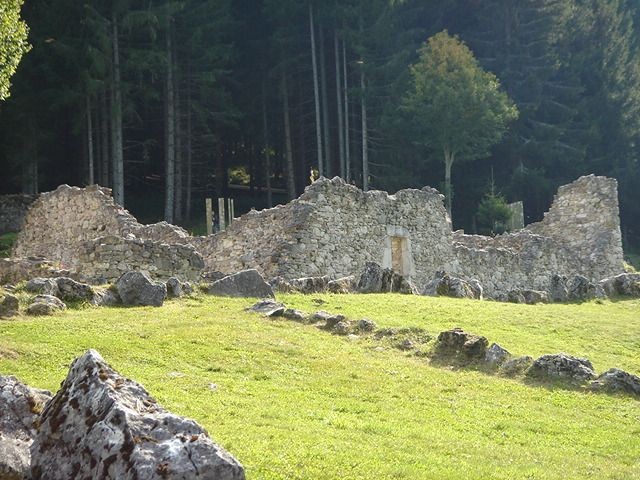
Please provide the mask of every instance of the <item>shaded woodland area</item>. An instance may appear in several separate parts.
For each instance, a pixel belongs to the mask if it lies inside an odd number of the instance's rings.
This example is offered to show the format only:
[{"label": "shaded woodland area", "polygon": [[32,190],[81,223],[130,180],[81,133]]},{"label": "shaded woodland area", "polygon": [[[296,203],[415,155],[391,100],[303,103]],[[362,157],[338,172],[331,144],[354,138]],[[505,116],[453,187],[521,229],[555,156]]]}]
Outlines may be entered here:
[{"label": "shaded woodland area", "polygon": [[476,215],[481,198],[494,190],[510,201],[523,200],[527,223],[541,218],[558,186],[590,173],[615,177],[619,182],[624,241],[628,247],[640,248],[640,166],[637,159],[640,128],[640,4],[631,0],[356,0],[314,2],[289,0],[86,0],[28,0],[21,13],[29,26],[31,48],[13,78],[10,98],[0,104],[0,193],[47,191],[62,183],[81,185],[96,182],[113,188],[115,197],[144,222],[163,218],[188,227],[203,222],[204,197],[235,197],[237,213],[288,201],[309,185],[312,168],[327,176],[339,175],[360,187],[389,190],[429,185],[442,189],[444,163],[401,104],[411,84],[410,66],[418,60],[418,49],[429,37],[445,29],[465,42],[485,69],[495,74],[519,110],[519,117],[487,157],[453,165],[453,226],[476,232]]}]

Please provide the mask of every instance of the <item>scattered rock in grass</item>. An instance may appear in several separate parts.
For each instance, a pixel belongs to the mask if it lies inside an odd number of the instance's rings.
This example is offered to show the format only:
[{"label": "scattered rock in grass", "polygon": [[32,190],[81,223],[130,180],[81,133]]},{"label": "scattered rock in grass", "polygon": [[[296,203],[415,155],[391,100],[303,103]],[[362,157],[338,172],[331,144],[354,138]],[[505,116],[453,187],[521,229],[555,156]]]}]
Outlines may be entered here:
[{"label": "scattered rock in grass", "polygon": [[373,332],[377,327],[376,323],[372,320],[368,319],[364,318],[366,319],[362,319],[357,322],[357,327],[358,331],[363,332],[370,333],[368,332]]},{"label": "scattered rock in grass", "polygon": [[111,307],[123,304],[122,303],[117,293],[113,289],[109,288],[107,289],[96,289],[94,298],[92,303],[96,306],[107,307]]},{"label": "scattered rock in grass", "polygon": [[484,360],[487,365],[492,368],[498,368],[506,361],[511,357],[511,354],[505,349],[498,344],[494,343],[487,349]]},{"label": "scattered rock in grass", "polygon": [[19,302],[17,297],[8,293],[5,293],[4,296],[0,296],[0,318],[5,318],[12,317],[17,315],[19,311]]},{"label": "scattered rock in grass", "polygon": [[50,278],[34,278],[26,282],[24,289],[28,292],[37,294],[57,296],[59,292],[58,291],[58,287],[56,281]]},{"label": "scattered rock in grass", "polygon": [[533,362],[533,358],[529,356],[522,356],[506,360],[500,367],[500,373],[505,376],[512,377],[524,374],[525,371],[530,367]]},{"label": "scattered rock in grass", "polygon": [[213,295],[233,297],[266,298],[273,298],[275,297],[271,286],[267,283],[257,270],[251,269],[232,274],[210,284],[207,290],[208,294]]},{"label": "scattered rock in grass", "polygon": [[398,274],[391,269],[382,267],[374,262],[367,262],[357,284],[357,291],[360,293],[393,293],[412,294],[417,293],[417,289],[413,286],[409,280]]},{"label": "scattered rock in grass", "polygon": [[530,368],[526,371],[526,375],[530,377],[565,381],[571,383],[583,383],[595,378],[595,374],[592,363],[587,359],[577,358],[564,353],[554,354],[544,355],[535,360]]},{"label": "scattered rock in grass", "polygon": [[351,322],[344,320],[338,322],[331,328],[332,332],[338,335],[347,335],[351,333],[352,327]]},{"label": "scattered rock in grass", "polygon": [[345,320],[345,316],[340,314],[336,315],[329,313],[325,311],[318,311],[313,314],[310,318],[311,323],[325,322],[324,328],[331,330],[338,322]]},{"label": "scattered rock in grass", "polygon": [[[581,275],[574,275],[567,283],[568,300],[573,301],[584,301],[604,296],[604,293],[600,294],[597,285],[591,282],[585,277]],[[601,286],[599,290],[602,290]]]},{"label": "scattered rock in grass", "polygon": [[21,383],[14,376],[0,376],[0,479],[7,480],[17,480],[29,477],[31,458],[30,447],[36,434],[36,423],[44,405],[51,397],[51,393],[43,390],[31,388]]},{"label": "scattered rock in grass", "polygon": [[229,275],[218,271],[207,271],[209,272],[204,272],[202,275],[202,279],[207,282],[214,282],[226,277]]},{"label": "scattered rock in grass", "polygon": [[182,297],[184,293],[183,288],[182,282],[178,279],[174,277],[172,277],[167,280],[166,284],[167,294],[167,298],[178,298]]},{"label": "scattered rock in grass", "polygon": [[356,287],[357,282],[355,276],[349,276],[333,280],[328,282],[327,286],[327,290],[332,293],[339,294],[346,294],[354,292]]},{"label": "scattered rock in grass", "polygon": [[55,397],[46,404],[40,419],[40,427],[31,447],[32,460],[31,475],[34,480],[46,479],[51,480],[78,478],[154,479],[159,478],[183,479],[190,478],[241,480],[245,478],[243,466],[209,438],[205,430],[192,420],[174,415],[160,407],[142,386],[118,374],[95,351],[91,350],[74,361],[67,377]]},{"label": "scattered rock in grass", "polygon": [[531,305],[541,303],[549,303],[549,295],[547,291],[528,290],[524,290],[512,290],[508,292],[507,297],[507,301],[511,303],[523,304],[527,304]]},{"label": "scattered rock in grass", "polygon": [[551,284],[549,294],[551,302],[566,302],[568,299],[568,290],[566,285],[567,281],[567,277],[556,274],[554,274],[551,279]]},{"label": "scattered rock in grass", "polygon": [[322,293],[327,290],[327,286],[330,280],[328,276],[323,276],[321,277],[307,277],[290,280],[288,283],[291,287],[293,291],[298,292],[303,294]]},{"label": "scattered rock in grass", "polygon": [[638,396],[640,396],[640,377],[637,376],[616,368],[612,368],[599,376],[590,384],[589,389],[594,391],[615,392],[622,392]]},{"label": "scattered rock in grass", "polygon": [[265,317],[275,317],[282,316],[286,310],[284,304],[277,302],[271,299],[266,299],[258,302],[251,307],[248,308],[248,310],[258,313]]},{"label": "scattered rock in grass", "polygon": [[414,349],[416,345],[413,341],[409,339],[405,339],[396,346],[401,350],[406,351]]},{"label": "scattered rock in grass", "polygon": [[166,284],[152,281],[146,274],[136,271],[131,271],[123,274],[116,282],[116,287],[118,295],[124,306],[162,306],[167,294]]},{"label": "scattered rock in grass", "polygon": [[66,305],[57,297],[50,295],[37,295],[26,310],[27,314],[35,316],[46,316],[62,310],[66,309]]},{"label": "scattered rock in grass", "polygon": [[57,287],[57,293],[54,295],[62,300],[67,301],[85,301],[90,302],[94,300],[95,293],[92,287],[86,284],[78,282],[68,277],[59,277],[54,280]]},{"label": "scattered rock in grass", "polygon": [[624,296],[629,297],[640,298],[640,273],[625,273],[599,281],[599,285],[607,296],[612,297]]},{"label": "scattered rock in grass", "polygon": [[483,288],[477,280],[465,280],[451,275],[442,271],[435,273],[434,279],[427,283],[422,292],[422,295],[433,296],[443,296],[455,298],[462,298],[483,300]]},{"label": "scattered rock in grass", "polygon": [[468,333],[460,328],[454,328],[454,329],[442,332],[438,336],[436,347],[436,355],[454,359],[461,361],[471,361],[484,360],[488,344],[486,337],[476,335]]},{"label": "scattered rock in grass", "polygon": [[293,309],[286,309],[282,315],[284,318],[295,321],[302,322],[306,320],[307,316],[305,313],[299,310]]},{"label": "scattered rock in grass", "polygon": [[4,284],[6,285],[2,285],[2,289],[7,292],[12,293],[14,293],[16,290],[16,286],[12,284]]}]

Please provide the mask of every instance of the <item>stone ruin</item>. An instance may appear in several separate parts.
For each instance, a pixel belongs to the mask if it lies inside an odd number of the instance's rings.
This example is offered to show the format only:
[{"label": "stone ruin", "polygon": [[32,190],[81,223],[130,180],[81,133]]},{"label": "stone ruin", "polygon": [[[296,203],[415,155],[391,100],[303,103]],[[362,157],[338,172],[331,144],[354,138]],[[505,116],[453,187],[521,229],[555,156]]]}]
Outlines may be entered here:
[{"label": "stone ruin", "polygon": [[12,256],[17,258],[40,257],[54,262],[62,269],[73,272],[78,278],[91,283],[104,283],[115,280],[127,271],[140,270],[155,278],[167,278],[177,276],[186,280],[197,280],[204,266],[202,258],[187,242],[190,237],[184,229],[162,222],[151,225],[142,225],[127,211],[115,203],[108,189],[95,186],[80,188],[63,185],[54,191],[42,194],[33,204],[27,213],[13,249]]},{"label": "stone ruin", "polygon": [[90,283],[113,281],[126,271],[139,270],[156,279],[174,277],[194,281],[209,271],[230,274],[247,269],[256,269],[266,278],[292,279],[323,276],[334,279],[360,274],[371,261],[409,278],[420,290],[441,272],[479,281],[486,296],[496,298],[514,290],[552,290],[552,277],[581,275],[592,282],[623,273],[623,262],[616,180],[589,175],[560,188],[544,219],[517,232],[491,237],[453,232],[440,193],[430,188],[401,190],[394,195],[379,191],[364,192],[338,178],[317,180],[298,198],[287,204],[260,211],[252,211],[235,220],[226,231],[204,237],[192,237],[182,229],[163,222],[144,226],[124,209],[115,204],[108,189],[92,186],[85,189],[63,185],[53,192],[43,194],[35,201],[27,214],[13,250],[14,262],[30,257],[44,257],[57,266]]}]

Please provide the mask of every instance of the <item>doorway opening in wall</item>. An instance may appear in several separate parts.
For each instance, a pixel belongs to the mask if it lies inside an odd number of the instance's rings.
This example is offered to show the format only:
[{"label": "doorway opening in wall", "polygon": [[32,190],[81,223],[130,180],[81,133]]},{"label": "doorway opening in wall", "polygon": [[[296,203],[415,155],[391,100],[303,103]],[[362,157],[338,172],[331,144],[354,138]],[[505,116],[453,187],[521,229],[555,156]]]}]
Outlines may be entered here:
[{"label": "doorway opening in wall", "polygon": [[407,237],[393,236],[391,238],[391,266],[394,271],[402,275],[406,275],[410,273],[407,271],[408,261],[408,256]]}]

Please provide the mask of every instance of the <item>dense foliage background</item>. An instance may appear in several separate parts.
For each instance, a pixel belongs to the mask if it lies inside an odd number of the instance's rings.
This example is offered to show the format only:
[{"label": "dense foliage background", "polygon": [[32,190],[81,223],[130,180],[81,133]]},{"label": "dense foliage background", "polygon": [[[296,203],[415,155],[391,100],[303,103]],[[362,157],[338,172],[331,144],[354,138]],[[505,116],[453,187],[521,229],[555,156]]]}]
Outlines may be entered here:
[{"label": "dense foliage background", "polygon": [[[0,193],[49,190],[61,183],[86,184],[92,180],[113,188],[119,199],[144,221],[165,218],[188,226],[202,219],[203,197],[236,197],[236,212],[285,201],[303,190],[321,157],[324,176],[341,175],[358,185],[389,190],[427,185],[443,188],[444,163],[417,120],[400,106],[411,88],[410,66],[418,61],[418,49],[430,37],[445,29],[465,42],[484,69],[496,75],[519,111],[518,118],[486,157],[453,165],[454,226],[475,232],[479,201],[488,194],[503,194],[509,201],[524,200],[526,222],[537,220],[548,207],[558,186],[590,173],[613,176],[619,180],[624,239],[628,248],[640,245],[640,170],[637,141],[640,134],[640,4],[632,0],[349,0],[320,1],[270,0],[86,0],[29,0],[21,13],[29,27],[32,51],[25,56],[14,77],[10,98],[0,104]],[[364,157],[369,174],[362,178]]]}]

